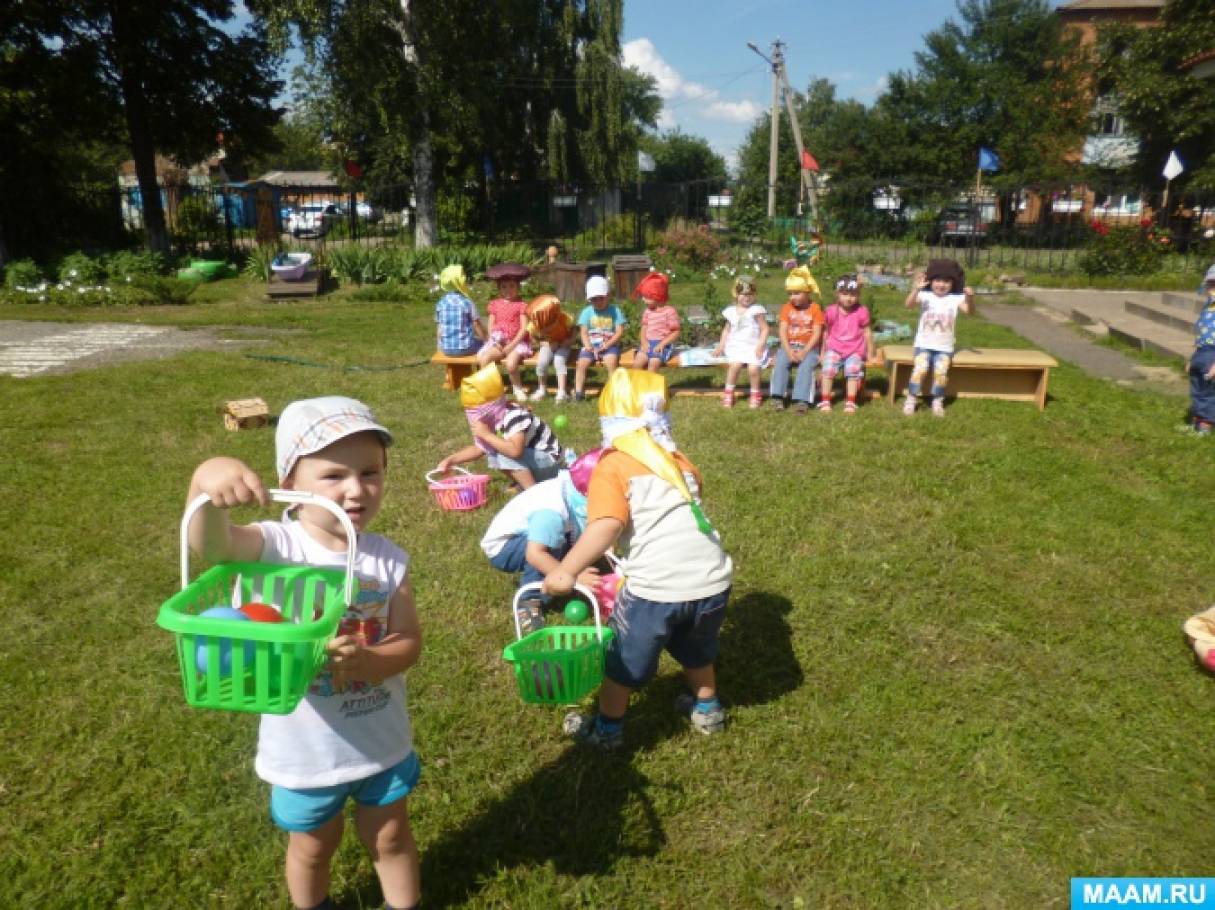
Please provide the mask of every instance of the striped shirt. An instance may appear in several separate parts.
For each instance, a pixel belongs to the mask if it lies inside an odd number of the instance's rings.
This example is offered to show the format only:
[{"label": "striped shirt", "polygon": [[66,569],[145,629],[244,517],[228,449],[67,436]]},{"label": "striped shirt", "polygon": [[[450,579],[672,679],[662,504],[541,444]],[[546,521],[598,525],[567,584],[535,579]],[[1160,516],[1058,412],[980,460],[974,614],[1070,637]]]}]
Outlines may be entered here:
[{"label": "striped shirt", "polygon": [[559,464],[562,450],[560,442],[549,426],[528,409],[517,405],[510,405],[503,416],[493,428],[503,439],[519,433],[524,433],[525,449],[533,449],[547,453]]}]

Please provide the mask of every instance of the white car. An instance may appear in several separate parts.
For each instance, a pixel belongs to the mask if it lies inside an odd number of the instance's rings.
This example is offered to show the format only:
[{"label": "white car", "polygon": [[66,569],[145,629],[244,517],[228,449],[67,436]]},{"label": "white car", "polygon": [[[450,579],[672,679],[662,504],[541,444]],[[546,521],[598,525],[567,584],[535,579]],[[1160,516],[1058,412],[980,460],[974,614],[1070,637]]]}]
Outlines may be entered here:
[{"label": "white car", "polygon": [[341,216],[341,212],[336,204],[332,203],[302,204],[287,220],[287,230],[295,237],[299,237],[304,234],[323,236]]},{"label": "white car", "polygon": [[380,220],[382,216],[381,212],[375,207],[369,203],[362,201],[355,203],[355,208],[358,218],[366,222],[376,222]]}]

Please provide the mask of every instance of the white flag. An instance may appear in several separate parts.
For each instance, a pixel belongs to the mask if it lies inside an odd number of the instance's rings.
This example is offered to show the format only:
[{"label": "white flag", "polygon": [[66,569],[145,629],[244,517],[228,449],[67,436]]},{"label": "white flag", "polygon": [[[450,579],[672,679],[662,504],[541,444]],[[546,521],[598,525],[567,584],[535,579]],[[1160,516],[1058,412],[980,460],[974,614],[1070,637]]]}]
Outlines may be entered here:
[{"label": "white flag", "polygon": [[1170,181],[1180,175],[1185,170],[1175,151],[1171,151],[1168,159],[1162,173],[1165,178]]}]

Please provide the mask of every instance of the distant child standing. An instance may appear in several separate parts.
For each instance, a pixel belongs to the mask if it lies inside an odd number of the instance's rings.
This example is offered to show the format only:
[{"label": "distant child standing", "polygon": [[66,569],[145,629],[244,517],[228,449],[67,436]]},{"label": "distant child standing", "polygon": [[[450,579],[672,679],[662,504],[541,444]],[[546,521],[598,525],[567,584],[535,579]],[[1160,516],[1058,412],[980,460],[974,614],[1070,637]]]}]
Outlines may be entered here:
[{"label": "distant child standing", "polygon": [[864,378],[866,361],[874,356],[874,345],[869,310],[860,303],[861,286],[857,275],[849,274],[837,279],[835,302],[826,310],[824,350],[822,362],[822,399],[817,407],[826,413],[832,411],[832,388],[835,376],[841,367],[844,369],[846,398],[844,410],[848,415],[857,411],[856,399]]},{"label": "distant child standing", "polygon": [[[355,801],[355,827],[371,858],[388,907],[415,908],[420,898],[418,853],[410,827],[406,798],[419,780],[420,764],[413,745],[404,674],[419,659],[422,639],[409,577],[409,555],[383,537],[366,531],[384,501],[386,450],[393,438],[361,402],[337,396],[293,402],[282,411],[275,437],[278,478],[282,487],[311,493],[343,508],[357,532],[355,565],[357,597],[326,649],[330,660],[291,715],[261,715],[255,768],[258,776],[271,784],[270,816],[287,833],[286,880],[291,901],[297,908],[335,907],[328,897],[331,861],[341,842],[346,800]],[[190,546],[205,559],[345,567],[348,540],[337,518],[319,505],[294,505],[283,520],[233,526],[225,510],[236,505],[271,502],[262,481],[248,465],[234,458],[218,457],[203,462],[193,473],[188,502],[205,492],[212,502],[200,509],[189,527]]]},{"label": "distant child standing", "polygon": [[466,356],[476,354],[479,347],[478,340],[486,339],[486,332],[474,303],[469,297],[464,270],[460,264],[452,264],[443,269],[439,277],[439,287],[445,292],[436,305],[435,320],[437,327],[437,349],[447,356]]},{"label": "distant child standing", "polygon": [[902,413],[909,416],[915,413],[925,376],[932,371],[932,413],[939,418],[945,416],[944,401],[948,380],[948,373],[956,346],[955,333],[958,312],[972,314],[974,310],[974,291],[964,284],[964,273],[960,265],[953,259],[930,260],[926,270],[916,275],[913,287],[904,302],[906,308],[919,307],[921,312],[914,344],[914,361]]},{"label": "distant child standing", "polygon": [[521,284],[531,273],[526,266],[515,263],[500,263],[487,270],[486,277],[496,280],[498,295],[488,304],[489,322],[489,338],[478,354],[478,362],[482,367],[500,360],[504,362],[516,401],[523,402],[528,398],[521,379],[522,362],[533,353],[526,328],[524,317],[527,305],[520,295]]},{"label": "distant child standing", "polygon": [[487,455],[489,466],[504,471],[520,489],[527,489],[536,483],[556,476],[563,449],[558,439],[548,425],[526,408],[508,401],[497,365],[490,364],[462,381],[459,395],[475,443],[450,454],[438,464],[437,470],[445,472],[455,465],[467,464]]},{"label": "distant child standing", "polygon": [[669,279],[662,272],[652,271],[645,275],[634,290],[634,297],[640,297],[646,307],[640,318],[639,345],[634,357],[633,369],[656,372],[670,360],[681,332],[681,321],[677,310],[669,304]]},{"label": "distant child standing", "polygon": [[530,399],[537,402],[547,396],[546,375],[549,364],[554,365],[557,385],[556,402],[561,403],[567,400],[567,363],[575,336],[574,320],[561,309],[560,301],[555,295],[545,294],[535,298],[529,303],[525,314],[527,331],[534,345],[538,345],[536,370],[537,386]]},{"label": "distant child standing", "polygon": [[700,474],[671,440],[666,409],[666,380],[661,374],[621,369],[612,374],[598,402],[605,451],[590,476],[585,530],[557,567],[545,575],[544,591],[555,596],[571,592],[576,578],[619,540],[624,553],[621,570],[628,580],[618,592],[609,622],[615,634],[605,653],[605,674],[595,715],[572,713],[565,718],[564,731],[586,745],[609,751],[623,744],[623,722],[632,692],[646,685],[656,673],[664,649],[682,666],[690,692],[675,705],[698,733],[713,734],[725,728],[725,712],[718,698],[714,663],[733,579],[733,564],[700,506]]},{"label": "distant child standing", "polygon": [[797,414],[806,414],[813,404],[815,392],[814,372],[819,360],[819,352],[824,323],[824,312],[814,298],[821,296],[818,285],[807,267],[796,267],[786,277],[785,287],[789,297],[780,314],[778,327],[780,342],[770,380],[770,394],[773,410],[784,410],[786,406],[785,398],[792,366],[796,364],[797,370],[792,396]]},{"label": "distant child standing", "polygon": [[756,301],[757,289],[755,278],[740,275],[733,284],[734,304],[721,312],[726,323],[718,344],[712,353],[716,357],[725,356],[728,362],[722,405],[728,409],[735,403],[735,382],[742,367],[746,365],[750,381],[749,408],[756,409],[762,405],[761,370],[766,360],[768,330],[766,309]]},{"label": "distant child standing", "polygon": [[577,361],[575,383],[575,400],[585,400],[585,380],[588,368],[593,364],[602,364],[611,372],[617,368],[621,351],[620,343],[627,321],[621,309],[610,301],[610,287],[606,277],[595,275],[587,279],[585,291],[588,303],[578,318],[582,347]]},{"label": "distant child standing", "polygon": [[1215,264],[1205,274],[1203,288],[1207,303],[1195,322],[1196,350],[1190,361],[1189,370],[1191,393],[1191,415],[1195,431],[1202,435],[1209,435],[1215,422]]}]

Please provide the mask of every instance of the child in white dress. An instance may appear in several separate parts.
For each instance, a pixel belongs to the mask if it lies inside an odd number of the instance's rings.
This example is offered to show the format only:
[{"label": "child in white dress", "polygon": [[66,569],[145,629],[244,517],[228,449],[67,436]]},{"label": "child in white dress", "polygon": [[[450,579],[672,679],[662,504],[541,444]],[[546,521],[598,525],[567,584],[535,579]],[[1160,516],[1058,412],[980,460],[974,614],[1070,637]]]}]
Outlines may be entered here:
[{"label": "child in white dress", "polygon": [[767,361],[767,340],[769,332],[766,309],[756,301],[756,280],[749,276],[740,276],[733,284],[734,305],[723,310],[722,315],[726,322],[719,343],[712,353],[716,357],[725,357],[729,360],[722,400],[723,407],[732,408],[735,398],[735,383],[742,366],[747,366],[750,383],[749,407],[756,409],[762,405],[761,372]]}]

